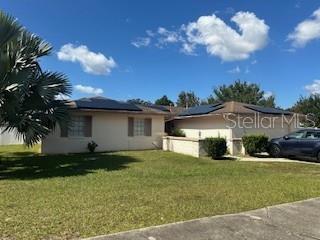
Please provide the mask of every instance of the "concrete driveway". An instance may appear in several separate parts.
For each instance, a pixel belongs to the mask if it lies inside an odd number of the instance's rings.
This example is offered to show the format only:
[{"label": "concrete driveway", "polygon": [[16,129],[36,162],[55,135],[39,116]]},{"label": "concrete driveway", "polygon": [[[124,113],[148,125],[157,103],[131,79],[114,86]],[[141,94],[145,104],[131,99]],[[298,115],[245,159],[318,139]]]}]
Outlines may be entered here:
[{"label": "concrete driveway", "polygon": [[320,239],[320,198],[316,198],[299,202],[284,204],[246,212],[235,214],[211,217],[204,218],[147,228],[109,235],[89,238],[91,240],[235,240],[239,239],[248,240],[263,240],[267,239],[278,240],[311,240]]}]

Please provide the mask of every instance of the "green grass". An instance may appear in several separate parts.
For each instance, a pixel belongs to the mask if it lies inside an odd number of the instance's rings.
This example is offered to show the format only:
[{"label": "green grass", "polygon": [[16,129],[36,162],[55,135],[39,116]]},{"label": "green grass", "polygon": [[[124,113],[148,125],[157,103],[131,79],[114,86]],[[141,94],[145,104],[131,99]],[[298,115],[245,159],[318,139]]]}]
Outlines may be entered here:
[{"label": "green grass", "polygon": [[239,212],[271,205],[305,199],[320,196],[320,166],[308,164],[290,163],[263,163],[228,161],[215,161],[207,159],[200,159],[163,151],[144,151],[122,152],[60,156],[30,156],[30,151],[17,146],[0,148],[0,238],[17,239],[65,239],[100,235],[137,228],[214,215]]}]

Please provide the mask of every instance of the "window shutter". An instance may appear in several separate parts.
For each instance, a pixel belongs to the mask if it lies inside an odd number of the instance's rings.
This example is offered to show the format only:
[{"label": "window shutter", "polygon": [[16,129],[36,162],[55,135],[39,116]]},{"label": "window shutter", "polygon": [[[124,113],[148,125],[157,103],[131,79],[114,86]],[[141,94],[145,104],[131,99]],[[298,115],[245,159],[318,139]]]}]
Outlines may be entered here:
[{"label": "window shutter", "polygon": [[135,134],[133,134],[134,132],[134,119],[133,117],[129,117],[128,120],[128,136],[131,137]]},{"label": "window shutter", "polygon": [[60,125],[61,134],[60,132],[62,138],[63,136],[64,138],[68,137],[68,128],[67,124],[62,124],[64,125]]},{"label": "window shutter", "polygon": [[84,133],[85,137],[92,137],[92,116],[85,116],[85,128]]},{"label": "window shutter", "polygon": [[146,119],[144,121],[144,135],[147,136],[151,136],[152,134],[152,119],[150,118]]}]

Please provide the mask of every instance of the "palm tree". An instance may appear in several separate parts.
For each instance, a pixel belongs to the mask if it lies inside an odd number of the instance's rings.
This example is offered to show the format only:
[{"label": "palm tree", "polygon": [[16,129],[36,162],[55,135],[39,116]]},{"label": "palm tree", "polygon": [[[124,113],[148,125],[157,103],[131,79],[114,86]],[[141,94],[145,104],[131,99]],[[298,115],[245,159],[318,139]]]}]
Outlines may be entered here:
[{"label": "palm tree", "polygon": [[66,76],[60,73],[55,72],[43,71],[39,64],[39,58],[50,54],[52,47],[47,43],[37,36],[29,32],[23,27],[12,17],[0,11],[0,126],[4,127],[4,131],[15,131],[18,138],[22,138],[27,145],[32,145],[38,142],[55,128],[56,125],[65,126],[68,121],[68,105],[66,100],[59,100],[56,96],[69,96],[71,93],[71,86]]}]

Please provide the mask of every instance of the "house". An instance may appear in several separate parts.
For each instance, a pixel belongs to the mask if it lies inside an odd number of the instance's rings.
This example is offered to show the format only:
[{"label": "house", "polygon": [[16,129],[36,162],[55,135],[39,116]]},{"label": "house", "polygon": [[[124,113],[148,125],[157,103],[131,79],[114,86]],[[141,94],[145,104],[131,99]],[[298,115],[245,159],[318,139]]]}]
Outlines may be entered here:
[{"label": "house", "polygon": [[162,137],[164,136],[165,122],[165,118],[170,111],[167,109],[152,105],[148,106],[138,105],[109,99],[101,97],[94,97],[92,98],[84,98],[70,102],[70,107],[71,123],[69,128],[61,129],[58,127],[50,134],[42,140],[42,153],[49,154],[71,153],[84,152],[88,151],[86,146],[91,140],[98,144],[96,151],[136,150],[162,148]]},{"label": "house", "polygon": [[204,154],[201,143],[205,137],[224,137],[227,141],[228,149],[230,154],[234,155],[243,154],[244,150],[240,139],[245,135],[250,134],[264,134],[271,138],[280,137],[285,135],[299,127],[299,120],[296,114],[291,112],[275,108],[264,107],[232,101],[228,102],[212,104],[213,105],[204,105],[190,108],[181,113],[166,124],[174,125],[174,128],[183,130],[186,136],[185,138],[164,136],[163,149],[187,154],[199,157]]}]

